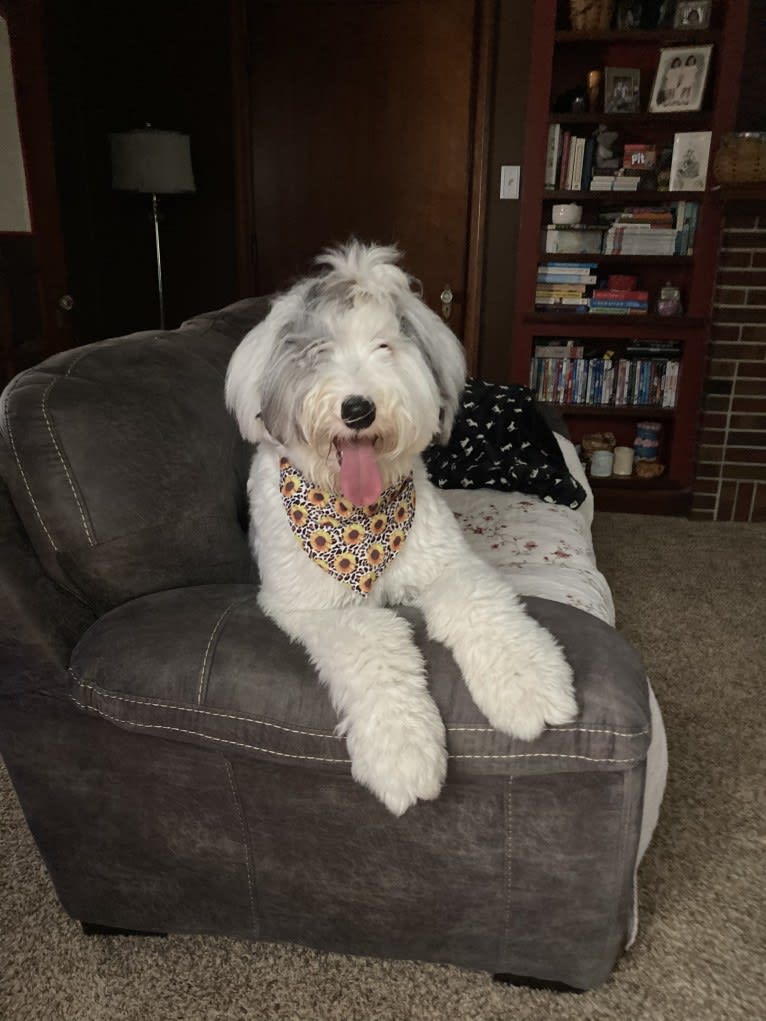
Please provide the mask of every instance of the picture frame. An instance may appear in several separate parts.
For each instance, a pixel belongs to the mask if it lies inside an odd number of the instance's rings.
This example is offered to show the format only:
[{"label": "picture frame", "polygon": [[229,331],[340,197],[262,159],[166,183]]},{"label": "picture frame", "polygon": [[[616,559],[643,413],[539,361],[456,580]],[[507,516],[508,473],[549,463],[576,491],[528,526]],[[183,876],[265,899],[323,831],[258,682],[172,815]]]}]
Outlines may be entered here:
[{"label": "picture frame", "polygon": [[701,30],[709,28],[712,8],[712,0],[678,0],[675,12],[674,27],[691,30]]},{"label": "picture frame", "polygon": [[660,52],[660,57],[653,84],[648,110],[653,113],[670,113],[696,111],[701,110],[710,65],[713,46],[709,44],[698,46],[663,48]]},{"label": "picture frame", "polygon": [[670,191],[704,191],[706,184],[712,136],[710,131],[675,133],[669,184]]},{"label": "picture frame", "polygon": [[614,17],[616,29],[620,31],[628,31],[640,29],[642,26],[643,10],[643,0],[617,0],[616,8]]},{"label": "picture frame", "polygon": [[604,113],[629,113],[638,112],[640,107],[640,70],[635,68],[606,67],[604,78]]}]

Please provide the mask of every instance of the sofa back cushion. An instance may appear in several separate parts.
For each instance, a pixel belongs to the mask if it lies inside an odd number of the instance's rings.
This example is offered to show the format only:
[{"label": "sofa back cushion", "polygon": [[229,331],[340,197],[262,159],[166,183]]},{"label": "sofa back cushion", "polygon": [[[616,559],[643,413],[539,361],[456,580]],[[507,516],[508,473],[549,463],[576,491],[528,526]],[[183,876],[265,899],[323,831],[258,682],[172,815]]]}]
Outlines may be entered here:
[{"label": "sofa back cushion", "polygon": [[38,554],[50,574],[100,612],[141,594],[188,585],[253,580],[247,541],[246,480],[251,453],[225,407],[223,395],[225,371],[232,352],[245,333],[268,312],[268,298],[244,300],[217,313],[198,317],[172,332],[143,332],[63,352],[18,376],[3,393],[0,425],[7,447],[3,461],[14,502]]}]

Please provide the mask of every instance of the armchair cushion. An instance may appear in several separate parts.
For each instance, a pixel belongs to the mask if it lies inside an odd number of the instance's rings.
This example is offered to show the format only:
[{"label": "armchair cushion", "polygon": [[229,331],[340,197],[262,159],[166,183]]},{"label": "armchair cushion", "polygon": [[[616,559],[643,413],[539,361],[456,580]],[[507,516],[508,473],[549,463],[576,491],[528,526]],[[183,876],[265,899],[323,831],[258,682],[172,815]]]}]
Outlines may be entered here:
[{"label": "armchair cushion", "polygon": [[[213,585],[163,592],[136,599],[105,615],[88,630],[73,652],[71,697],[80,707],[126,729],[283,764],[306,765],[338,773],[351,772],[344,740],[335,734],[336,716],[303,650],[289,640],[258,608],[255,587],[248,585]],[[527,605],[532,615],[559,637],[574,668],[581,714],[574,725],[550,728],[532,744],[494,732],[472,701],[452,656],[443,646],[427,639],[422,618],[414,611],[402,611],[410,619],[427,662],[431,690],[447,726],[451,776],[506,774],[511,767],[515,776],[548,773],[626,770],[644,760],[650,736],[646,678],[638,656],[612,628],[590,615],[547,600],[530,598]]]}]

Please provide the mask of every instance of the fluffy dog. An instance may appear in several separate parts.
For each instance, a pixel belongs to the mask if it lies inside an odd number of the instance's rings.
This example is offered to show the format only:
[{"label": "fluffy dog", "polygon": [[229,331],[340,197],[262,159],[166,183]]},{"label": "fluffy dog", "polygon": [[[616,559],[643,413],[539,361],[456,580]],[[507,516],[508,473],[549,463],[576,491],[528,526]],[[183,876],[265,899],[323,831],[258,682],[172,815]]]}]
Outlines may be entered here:
[{"label": "fluffy dog", "polygon": [[246,439],[257,444],[248,484],[252,545],[261,576],[260,607],[288,636],[304,646],[329,692],[348,746],[354,776],[398,816],[420,799],[435,799],[444,783],[447,761],[444,724],[428,692],[424,664],[407,622],[386,605],[416,605],[424,614],[429,636],[449,646],[474,700],[494,728],[522,739],[534,739],[547,724],[565,724],[577,715],[570,668],[554,638],[526,614],[510,584],[469,550],[451,511],[427,477],[419,454],[435,439],[448,440],[465,378],[464,356],[458,339],[413,291],[413,282],[397,265],[398,249],[354,242],[325,252],[317,261],[323,269],[277,298],[268,316],[244,338],[231,359],[226,378],[226,400]]}]

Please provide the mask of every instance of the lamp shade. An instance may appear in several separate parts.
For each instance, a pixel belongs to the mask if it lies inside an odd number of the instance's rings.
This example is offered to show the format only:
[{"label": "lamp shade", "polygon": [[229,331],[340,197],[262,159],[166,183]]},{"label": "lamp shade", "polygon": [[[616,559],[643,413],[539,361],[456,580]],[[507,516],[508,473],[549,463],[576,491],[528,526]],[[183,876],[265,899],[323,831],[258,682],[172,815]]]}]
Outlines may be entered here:
[{"label": "lamp shade", "polygon": [[189,136],[177,132],[143,128],[110,135],[112,162],[112,185],[114,189],[161,194],[187,193],[196,191],[191,161]]}]

